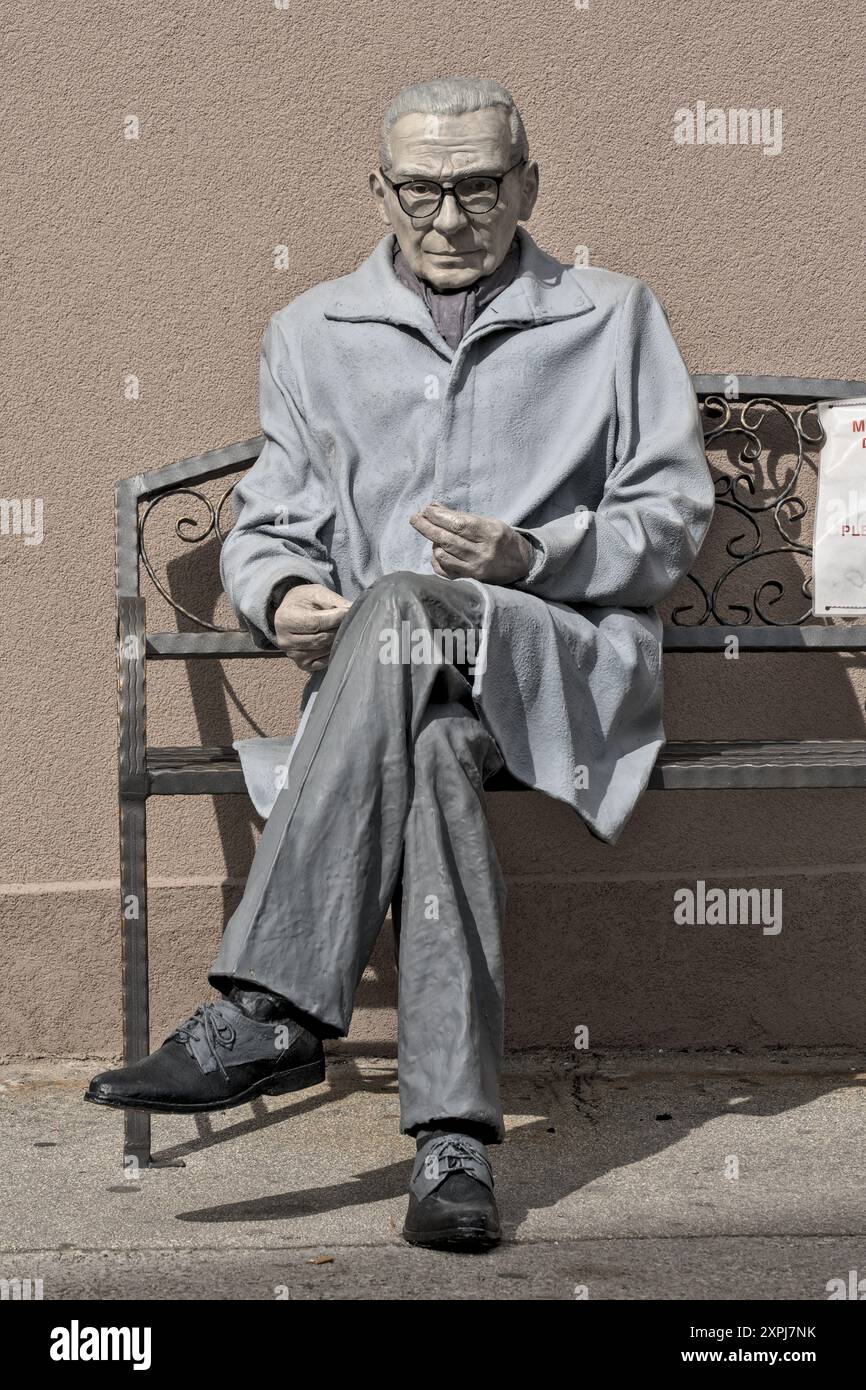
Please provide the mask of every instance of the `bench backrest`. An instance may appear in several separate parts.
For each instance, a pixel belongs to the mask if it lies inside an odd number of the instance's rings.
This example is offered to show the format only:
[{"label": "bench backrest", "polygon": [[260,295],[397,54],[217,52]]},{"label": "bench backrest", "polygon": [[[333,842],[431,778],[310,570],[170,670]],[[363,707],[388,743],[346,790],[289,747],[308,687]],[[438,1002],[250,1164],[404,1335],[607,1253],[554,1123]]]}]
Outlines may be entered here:
[{"label": "bench backrest", "polygon": [[[710,532],[693,571],[663,608],[666,651],[718,651],[735,631],[741,647],[756,650],[866,650],[866,623],[819,619],[812,614],[809,588],[816,457],[823,439],[815,407],[817,401],[866,396],[864,381],[698,375],[692,378],[701,408],[709,459],[716,482],[716,515]],[[160,596],[175,610],[185,630],[145,632],[146,655],[154,659],[282,658],[283,652],[258,649],[245,632],[223,628],[180,601],[167,586],[148,547],[150,519],[176,505],[175,535],[188,545],[223,540],[230,526],[232,486],[203,490],[251,467],[265,443],[260,435],[118,482],[116,490],[116,566],[118,610],[134,607],[143,621],[140,584],[143,568]],[[215,546],[208,547],[208,564],[214,565]],[[198,508],[198,520],[188,513]]]}]

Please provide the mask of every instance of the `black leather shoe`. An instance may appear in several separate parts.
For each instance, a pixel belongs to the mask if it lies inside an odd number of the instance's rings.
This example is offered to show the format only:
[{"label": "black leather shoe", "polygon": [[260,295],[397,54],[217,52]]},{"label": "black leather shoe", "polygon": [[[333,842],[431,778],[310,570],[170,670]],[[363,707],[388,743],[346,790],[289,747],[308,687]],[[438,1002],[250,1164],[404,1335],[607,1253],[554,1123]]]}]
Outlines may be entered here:
[{"label": "black leather shoe", "polygon": [[202,1005],[155,1051],[138,1063],[94,1076],[84,1098],[92,1102],[119,1108],[178,1113],[217,1111],[240,1105],[261,1095],[280,1095],[313,1086],[325,1079],[325,1062],[322,1041],[292,1020],[258,1021],[226,999]]},{"label": "black leather shoe", "polygon": [[484,1144],[463,1134],[453,1133],[433,1137],[418,1149],[410,1181],[408,1209],[402,1235],[408,1243],[436,1249],[463,1251],[490,1249],[501,1240],[501,1228],[493,1190],[493,1175]]}]

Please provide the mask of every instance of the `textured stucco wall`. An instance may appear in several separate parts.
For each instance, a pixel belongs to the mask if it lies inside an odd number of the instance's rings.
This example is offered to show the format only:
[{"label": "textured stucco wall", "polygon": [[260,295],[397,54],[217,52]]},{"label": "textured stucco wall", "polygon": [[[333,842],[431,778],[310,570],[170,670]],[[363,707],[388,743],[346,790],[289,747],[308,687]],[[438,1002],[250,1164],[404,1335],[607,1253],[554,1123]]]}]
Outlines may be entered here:
[{"label": "textured stucco wall", "polygon": [[[268,315],[307,286],[356,266],[381,235],[365,186],[382,112],[392,93],[410,81],[451,71],[494,75],[516,93],[542,173],[542,194],[530,229],[541,244],[567,261],[584,245],[594,263],[641,276],[662,296],[691,370],[863,377],[863,60],[866,12],[851,0],[824,7],[800,0],[688,5],[524,0],[479,8],[445,0],[434,8],[405,0],[351,7],[335,3],[73,3],[3,8],[6,37],[2,361],[2,497],[44,499],[43,543],[0,535],[0,658],[4,730],[0,811],[0,1052],[111,1055],[119,1046],[112,576],[112,482],[257,431],[257,344]],[[533,795],[491,798],[508,888],[509,1042],[568,1045],[576,1024],[588,1023],[593,1044],[693,1045],[866,1042],[864,798],[849,793],[647,795],[615,850],[595,843],[570,811]],[[258,831],[242,799],[150,803],[155,1034],[192,1007]],[[862,733],[862,685],[848,660],[671,658],[668,664],[668,736]],[[155,742],[198,742],[226,742],[252,728],[221,689],[216,668],[159,668],[150,675],[150,731]],[[703,931],[672,926],[671,893],[696,881],[784,887],[786,928],[774,939],[748,927]],[[673,111],[697,103],[783,109],[783,149],[676,146]],[[268,733],[293,725],[300,685],[281,663],[229,668],[239,701]],[[386,937],[361,994],[353,1037],[374,1047],[393,1035],[393,971]],[[151,622],[171,627],[171,614],[154,598]],[[141,122],[137,141],[121,138],[130,114]],[[127,374],[140,381],[139,399],[124,399]],[[288,269],[273,267],[276,245],[288,246]]]}]

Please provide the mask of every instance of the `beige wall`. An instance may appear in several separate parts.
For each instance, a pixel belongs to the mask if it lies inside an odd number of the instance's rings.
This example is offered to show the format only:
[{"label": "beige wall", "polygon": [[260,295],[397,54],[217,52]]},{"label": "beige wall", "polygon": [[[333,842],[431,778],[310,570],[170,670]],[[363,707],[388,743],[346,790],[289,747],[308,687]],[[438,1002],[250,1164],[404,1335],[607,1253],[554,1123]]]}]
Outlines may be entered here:
[{"label": "beige wall", "polygon": [[[853,0],[822,7],[805,0],[743,4],[552,3],[304,3],[85,4],[78,1],[6,9],[3,380],[2,496],[44,498],[43,544],[0,535],[0,668],[3,694],[0,1052],[107,1056],[118,1050],[112,482],[257,431],[257,350],[267,317],[308,285],[356,266],[381,235],[365,187],[383,107],[408,81],[452,71],[494,75],[516,93],[542,173],[542,195],[530,229],[543,246],[567,261],[584,244],[594,263],[643,277],[661,294],[691,370],[863,377],[863,88],[866,12]],[[858,793],[646,795],[617,848],[596,844],[569,810],[532,795],[491,799],[508,888],[509,1042],[568,1046],[576,1023],[589,1023],[593,1045],[680,1046],[866,1042],[865,801]],[[198,1003],[225,912],[248,865],[256,829],[243,800],[150,802],[155,1032]],[[862,686],[846,658],[748,658],[738,664],[702,657],[667,662],[668,736],[862,734]],[[151,738],[170,742],[213,742],[253,732],[231,703],[226,717],[216,669],[157,668],[150,675]],[[745,926],[710,933],[671,925],[672,888],[697,880],[784,888],[785,928],[777,939]],[[784,146],[777,158],[753,148],[677,147],[672,138],[674,109],[696,103],[783,108]],[[231,667],[231,684],[268,734],[292,726],[299,686],[273,663]],[[357,1012],[353,1037],[372,1046],[393,1036],[391,959],[385,938]],[[172,614],[154,597],[150,623],[170,628]],[[128,114],[141,120],[137,142],[120,138]],[[123,399],[126,373],[140,379],[140,400]],[[290,268],[274,269],[273,248],[288,245]]]}]

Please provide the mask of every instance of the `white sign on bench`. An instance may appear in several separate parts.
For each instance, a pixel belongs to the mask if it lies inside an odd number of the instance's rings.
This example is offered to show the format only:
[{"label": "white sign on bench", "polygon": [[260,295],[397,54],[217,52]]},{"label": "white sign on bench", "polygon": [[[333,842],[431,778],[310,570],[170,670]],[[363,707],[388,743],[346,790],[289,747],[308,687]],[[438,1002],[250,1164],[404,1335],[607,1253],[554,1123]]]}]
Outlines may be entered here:
[{"label": "white sign on bench", "polygon": [[857,616],[866,612],[866,401],[866,397],[854,400],[819,402],[816,412],[827,439],[820,452],[819,482],[813,538],[813,604],[815,616]]}]

